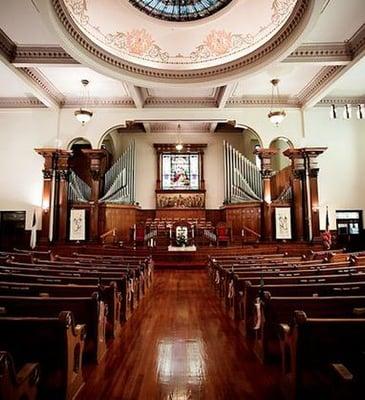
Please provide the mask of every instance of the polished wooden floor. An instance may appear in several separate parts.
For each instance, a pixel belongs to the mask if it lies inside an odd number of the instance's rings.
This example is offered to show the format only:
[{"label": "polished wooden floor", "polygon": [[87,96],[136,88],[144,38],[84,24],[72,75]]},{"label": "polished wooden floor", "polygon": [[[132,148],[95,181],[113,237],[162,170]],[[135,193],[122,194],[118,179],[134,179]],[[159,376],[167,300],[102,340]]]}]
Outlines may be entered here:
[{"label": "polished wooden floor", "polygon": [[206,271],[156,271],[154,286],[151,292],[133,316],[123,327],[118,338],[114,340],[104,360],[97,367],[93,366],[85,371],[86,384],[77,400],[108,400],[186,400],[205,399],[213,400],[280,399],[277,382],[278,374],[278,367],[262,366],[246,346],[240,334],[223,310],[216,296],[208,283]]}]

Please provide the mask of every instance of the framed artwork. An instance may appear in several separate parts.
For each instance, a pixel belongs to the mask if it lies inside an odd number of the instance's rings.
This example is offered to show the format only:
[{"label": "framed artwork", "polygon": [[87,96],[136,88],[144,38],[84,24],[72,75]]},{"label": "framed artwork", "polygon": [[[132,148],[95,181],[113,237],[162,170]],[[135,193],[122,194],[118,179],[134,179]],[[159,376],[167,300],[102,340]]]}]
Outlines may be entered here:
[{"label": "framed artwork", "polygon": [[290,207],[278,207],[276,208],[275,209],[275,221],[276,235],[276,239],[292,239],[291,224],[291,211]]},{"label": "framed artwork", "polygon": [[82,209],[71,209],[70,214],[70,240],[77,240],[75,241],[85,240],[86,215],[86,211]]}]

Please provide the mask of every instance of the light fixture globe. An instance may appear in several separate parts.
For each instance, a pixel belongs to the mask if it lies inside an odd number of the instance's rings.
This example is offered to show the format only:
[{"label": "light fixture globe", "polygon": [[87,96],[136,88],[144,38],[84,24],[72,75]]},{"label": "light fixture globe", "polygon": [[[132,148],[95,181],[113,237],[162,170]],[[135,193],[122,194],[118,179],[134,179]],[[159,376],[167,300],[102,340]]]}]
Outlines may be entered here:
[{"label": "light fixture globe", "polygon": [[179,151],[183,150],[183,144],[181,143],[177,143],[175,147],[177,151]]},{"label": "light fixture globe", "polygon": [[268,118],[269,118],[271,123],[276,126],[278,127],[284,119],[286,116],[286,112],[283,110],[279,111],[270,111],[268,114]]},{"label": "light fixture globe", "polygon": [[[286,116],[286,112],[282,109],[283,110],[273,110],[275,102],[277,105],[280,101],[279,90],[278,86],[280,81],[278,80],[280,79],[273,79],[269,82],[272,84],[271,107],[269,113],[268,112],[268,117],[271,123],[277,127],[279,126]],[[275,95],[276,97],[276,102],[275,99]]]},{"label": "light fixture globe", "polygon": [[93,114],[91,111],[80,108],[80,109],[75,111],[74,114],[76,118],[83,126],[90,121],[93,115]]},{"label": "light fixture globe", "polygon": [[[93,112],[87,109],[80,106],[80,109],[76,110],[74,114],[76,118],[82,125],[83,126],[90,121],[93,115]],[[89,94],[87,86],[88,86],[89,82],[88,80],[84,79],[81,80],[82,88],[82,93],[80,99],[80,103],[86,106],[89,102]]]}]

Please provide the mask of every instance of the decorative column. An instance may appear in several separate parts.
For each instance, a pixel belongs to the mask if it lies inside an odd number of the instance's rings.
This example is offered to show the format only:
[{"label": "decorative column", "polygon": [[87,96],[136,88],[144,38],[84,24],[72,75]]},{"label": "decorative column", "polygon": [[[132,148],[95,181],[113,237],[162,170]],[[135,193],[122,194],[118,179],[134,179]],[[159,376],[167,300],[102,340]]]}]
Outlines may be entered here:
[{"label": "decorative column", "polygon": [[307,178],[306,185],[308,201],[307,206],[308,218],[311,222],[310,232],[311,232],[309,239],[313,241],[320,241],[321,239],[320,235],[319,214],[319,207],[318,184],[318,176],[319,168],[318,164],[317,157],[328,149],[324,147],[313,148],[305,148],[301,149],[305,163]]},{"label": "decorative column", "polygon": [[40,155],[44,157],[44,167],[42,171],[43,175],[43,184],[42,207],[42,228],[40,238],[40,243],[48,243],[53,236],[53,231],[50,235],[50,229],[54,229],[50,227],[50,219],[51,213],[54,209],[54,197],[55,185],[52,185],[53,177],[55,173],[57,163],[57,159],[56,155],[58,150],[55,148],[39,148],[34,150]]},{"label": "decorative column", "polygon": [[263,183],[263,192],[262,215],[262,227],[263,239],[270,242],[273,238],[272,226],[271,189],[272,165],[272,158],[277,152],[277,150],[260,148],[253,153],[259,156],[261,163],[261,172]]},{"label": "decorative column", "polygon": [[64,242],[67,240],[68,212],[68,188],[69,166],[69,162],[72,152],[65,150],[59,150],[57,154],[58,160],[57,164],[58,184],[58,240]]},{"label": "decorative column", "polygon": [[91,197],[90,206],[91,204],[90,213],[90,239],[93,241],[99,241],[99,204],[98,202],[102,188],[102,178],[105,171],[105,159],[107,152],[103,149],[82,149],[82,152],[88,156],[91,175],[92,176]]},{"label": "decorative column", "polygon": [[305,167],[303,155],[301,149],[293,149],[289,148],[282,153],[291,160],[292,172],[292,178],[293,200],[294,222],[294,235],[296,240],[300,241],[304,241],[304,206],[303,202],[304,196],[303,191],[304,185],[305,171]]}]

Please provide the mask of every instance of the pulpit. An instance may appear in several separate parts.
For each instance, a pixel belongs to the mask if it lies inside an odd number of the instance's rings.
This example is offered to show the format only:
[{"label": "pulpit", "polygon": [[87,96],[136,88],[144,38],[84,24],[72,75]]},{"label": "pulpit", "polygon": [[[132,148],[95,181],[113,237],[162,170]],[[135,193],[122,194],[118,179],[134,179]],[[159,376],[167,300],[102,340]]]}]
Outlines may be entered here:
[{"label": "pulpit", "polygon": [[179,221],[170,225],[169,230],[170,246],[180,248],[189,247],[195,245],[195,226],[186,221]]}]

